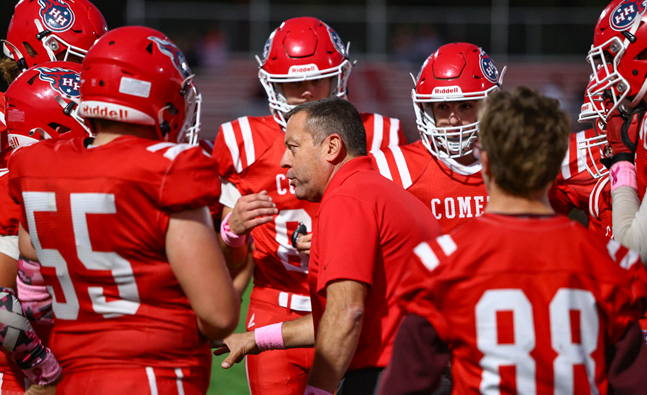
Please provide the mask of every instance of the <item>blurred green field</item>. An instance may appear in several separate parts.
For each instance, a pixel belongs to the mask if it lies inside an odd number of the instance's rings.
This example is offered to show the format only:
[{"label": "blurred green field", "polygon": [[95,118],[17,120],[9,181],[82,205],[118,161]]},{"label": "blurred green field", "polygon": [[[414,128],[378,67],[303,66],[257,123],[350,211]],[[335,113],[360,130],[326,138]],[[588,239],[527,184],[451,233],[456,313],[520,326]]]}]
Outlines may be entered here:
[{"label": "blurred green field", "polygon": [[[225,370],[220,367],[220,363],[224,360],[226,356],[214,357],[213,362],[210,386],[207,395],[249,395],[249,391],[245,371],[244,363],[237,364],[228,370]],[[250,293],[253,286],[249,286],[243,298],[243,302],[241,307],[240,320],[236,332],[244,332]]]}]

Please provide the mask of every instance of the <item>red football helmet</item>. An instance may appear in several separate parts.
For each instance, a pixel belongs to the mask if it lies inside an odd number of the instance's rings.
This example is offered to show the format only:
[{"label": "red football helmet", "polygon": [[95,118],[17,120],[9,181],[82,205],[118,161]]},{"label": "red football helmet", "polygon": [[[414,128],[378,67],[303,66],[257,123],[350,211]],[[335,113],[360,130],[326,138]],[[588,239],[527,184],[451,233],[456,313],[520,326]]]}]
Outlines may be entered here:
[{"label": "red football helmet", "polygon": [[[23,71],[35,65],[58,60],[72,60],[70,54],[82,59],[94,42],[108,30],[103,14],[89,0],[20,0],[16,6],[3,47],[4,54],[16,60]],[[31,56],[24,45],[28,45],[36,52],[36,56]]]},{"label": "red football helmet", "polygon": [[605,158],[608,151],[608,144],[605,130],[606,128],[605,120],[607,112],[602,95],[603,91],[595,91],[590,88],[606,78],[607,69],[600,67],[596,75],[592,75],[585,92],[584,100],[579,117],[578,122],[581,123],[591,122],[596,135],[590,138],[585,138],[577,142],[578,147],[578,152],[590,175],[595,179],[600,178],[608,174],[608,169],[594,158],[598,157],[592,153],[597,150],[601,158]]},{"label": "red football helmet", "polygon": [[197,144],[200,122],[201,98],[193,82],[193,75],[183,54],[177,46],[161,32],[150,28],[138,26],[129,26],[112,30],[106,34],[91,48],[83,62],[81,76],[81,98],[80,115],[86,118],[101,118],[121,122],[155,126],[159,137],[168,141]]},{"label": "red football helmet", "polygon": [[472,152],[472,145],[478,139],[479,121],[467,125],[446,127],[438,127],[429,103],[440,102],[478,100],[484,99],[492,92],[501,88],[505,67],[500,74],[493,61],[479,46],[467,43],[453,43],[443,45],[425,61],[418,75],[414,80],[415,84],[412,94],[418,129],[423,142],[432,155],[453,158],[465,156]]},{"label": "red football helmet", "polygon": [[[643,0],[613,0],[603,11],[595,27],[594,41],[586,59],[591,65],[593,74],[596,79],[595,83],[589,86],[587,91],[594,92],[603,92],[609,88],[614,87],[608,91],[614,104],[609,113],[619,107],[622,111],[625,106],[634,107],[642,100],[647,90],[647,58],[641,54],[647,49],[647,16],[645,12],[646,8]],[[605,69],[605,74],[603,79],[597,79],[597,70],[600,66]],[[602,120],[606,122],[608,113],[601,115]]]},{"label": "red football helmet", "polygon": [[29,69],[18,77],[9,87],[5,94],[5,112],[10,146],[14,148],[31,144],[43,139],[70,138],[91,135],[83,120],[77,114],[78,108],[81,64],[68,62],[48,62]]},{"label": "red football helmet", "polygon": [[281,86],[282,83],[329,78],[334,78],[331,88],[330,96],[335,95],[342,98],[346,98],[347,92],[347,83],[352,67],[348,57],[349,43],[346,47],[338,34],[326,24],[317,18],[307,17],[300,17],[287,20],[271,33],[264,47],[262,59],[256,57],[260,65],[259,78],[267,93],[270,109],[276,121],[285,129],[286,123],[284,115],[295,106],[288,105]]}]

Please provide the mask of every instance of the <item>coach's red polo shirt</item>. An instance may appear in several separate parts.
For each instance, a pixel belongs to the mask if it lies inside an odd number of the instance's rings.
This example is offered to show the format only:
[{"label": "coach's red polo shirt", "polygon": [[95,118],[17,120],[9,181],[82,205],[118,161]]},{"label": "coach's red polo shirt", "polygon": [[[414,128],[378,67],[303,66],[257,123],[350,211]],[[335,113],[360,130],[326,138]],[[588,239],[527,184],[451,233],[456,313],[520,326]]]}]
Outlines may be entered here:
[{"label": "coach's red polo shirt", "polygon": [[413,249],[421,242],[440,235],[441,231],[437,221],[423,203],[400,186],[385,178],[373,169],[369,157],[360,157],[347,162],[333,178],[325,191],[313,229],[313,236],[309,267],[309,282],[316,334],[326,303],[326,286],[333,280],[353,280],[369,285],[365,306],[364,320],[356,352],[349,366],[349,370],[371,367],[386,367],[391,357],[393,340],[403,315],[397,304],[394,292]]}]

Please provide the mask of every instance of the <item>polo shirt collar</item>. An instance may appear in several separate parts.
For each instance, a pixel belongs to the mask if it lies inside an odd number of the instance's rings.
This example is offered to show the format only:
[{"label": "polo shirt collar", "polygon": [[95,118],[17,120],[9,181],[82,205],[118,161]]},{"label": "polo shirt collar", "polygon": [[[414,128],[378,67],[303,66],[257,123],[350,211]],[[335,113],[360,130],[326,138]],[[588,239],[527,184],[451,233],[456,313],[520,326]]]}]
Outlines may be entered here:
[{"label": "polo shirt collar", "polygon": [[360,156],[362,157],[355,158],[344,164],[338,172],[334,176],[327,187],[324,193],[324,197],[329,194],[335,189],[342,185],[348,178],[357,173],[363,171],[369,171],[374,170],[370,158],[367,156]]}]

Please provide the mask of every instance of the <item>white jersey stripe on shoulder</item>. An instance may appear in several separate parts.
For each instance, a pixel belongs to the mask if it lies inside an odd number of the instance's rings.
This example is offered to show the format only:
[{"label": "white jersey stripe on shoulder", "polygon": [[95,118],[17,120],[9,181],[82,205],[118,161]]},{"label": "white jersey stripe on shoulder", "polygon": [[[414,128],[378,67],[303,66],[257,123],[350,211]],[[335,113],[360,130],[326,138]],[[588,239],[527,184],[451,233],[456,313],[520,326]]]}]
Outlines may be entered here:
[{"label": "white jersey stripe on shoulder", "polygon": [[389,145],[394,146],[400,145],[399,144],[399,137],[398,132],[400,124],[400,120],[396,118],[390,118],[390,124],[389,141]]},{"label": "white jersey stripe on shoulder", "polygon": [[379,114],[374,114],[373,141],[372,139],[371,151],[376,151],[381,148],[384,131],[383,132],[384,127],[383,125],[384,121],[383,120],[383,116]]},{"label": "white jersey stripe on shoulder", "polygon": [[414,252],[429,271],[433,271],[439,264],[439,261],[437,257],[430,247],[425,241],[417,246],[414,250]]},{"label": "white jersey stripe on shoulder", "polygon": [[607,249],[609,254],[611,258],[615,261],[617,260],[616,255],[621,246],[618,242],[612,239],[611,238],[607,244]]},{"label": "white jersey stripe on shoulder", "polygon": [[443,235],[438,237],[437,237],[436,241],[439,245],[447,257],[451,256],[457,249],[457,247],[450,235]]},{"label": "white jersey stripe on shoulder", "polygon": [[583,158],[583,155],[580,154],[579,148],[580,144],[585,138],[585,131],[581,131],[576,134],[576,147],[575,147],[577,154],[577,159],[578,173],[580,173],[586,171],[586,157]]},{"label": "white jersey stripe on shoulder", "polygon": [[252,133],[248,117],[242,117],[238,119],[241,129],[244,142],[246,158],[247,160],[247,166],[249,166],[255,162],[255,152]]},{"label": "white jersey stripe on shoulder", "polygon": [[195,145],[185,144],[179,144],[169,149],[165,152],[163,156],[172,161],[182,152],[190,149],[196,147]]},{"label": "white jersey stripe on shoulder", "polygon": [[224,135],[225,142],[230,152],[232,159],[233,163],[237,173],[242,172],[242,163],[240,159],[240,154],[234,131],[231,122],[228,122],[224,124],[223,123],[222,128]]},{"label": "white jersey stripe on shoulder", "polygon": [[176,144],[169,142],[159,142],[161,143],[157,143],[148,147],[147,148],[148,151],[152,152],[156,152],[163,149],[174,146]]},{"label": "white jersey stripe on shoulder", "polygon": [[398,170],[402,183],[403,188],[408,189],[412,184],[411,177],[403,154],[399,146],[392,146],[388,148],[392,151],[394,156]]},{"label": "white jersey stripe on shoulder", "polygon": [[378,150],[371,153],[374,157],[378,166],[378,170],[382,176],[389,179],[389,180],[393,181],[392,175],[390,171],[389,166],[384,154],[382,150]]},{"label": "white jersey stripe on shoulder", "polygon": [[570,179],[571,175],[569,164],[570,164],[570,147],[566,150],[566,154],[562,162],[561,167],[561,171],[563,179],[566,180]]},{"label": "white jersey stripe on shoulder", "polygon": [[182,369],[180,368],[176,368],[175,370],[176,378],[177,376],[176,383],[177,383],[178,395],[185,395],[183,384],[182,380],[184,376],[183,377]]},{"label": "white jersey stripe on shoulder", "polygon": [[0,111],[0,122],[4,123],[5,124],[6,124],[5,117],[5,113],[4,115],[3,111]]},{"label": "white jersey stripe on shoulder", "polygon": [[151,395],[158,395],[158,391],[156,382],[156,378],[152,367],[147,367],[145,368],[148,379]]},{"label": "white jersey stripe on shoulder", "polygon": [[4,176],[4,175],[8,174],[9,170],[7,169],[0,169],[0,177]]}]

